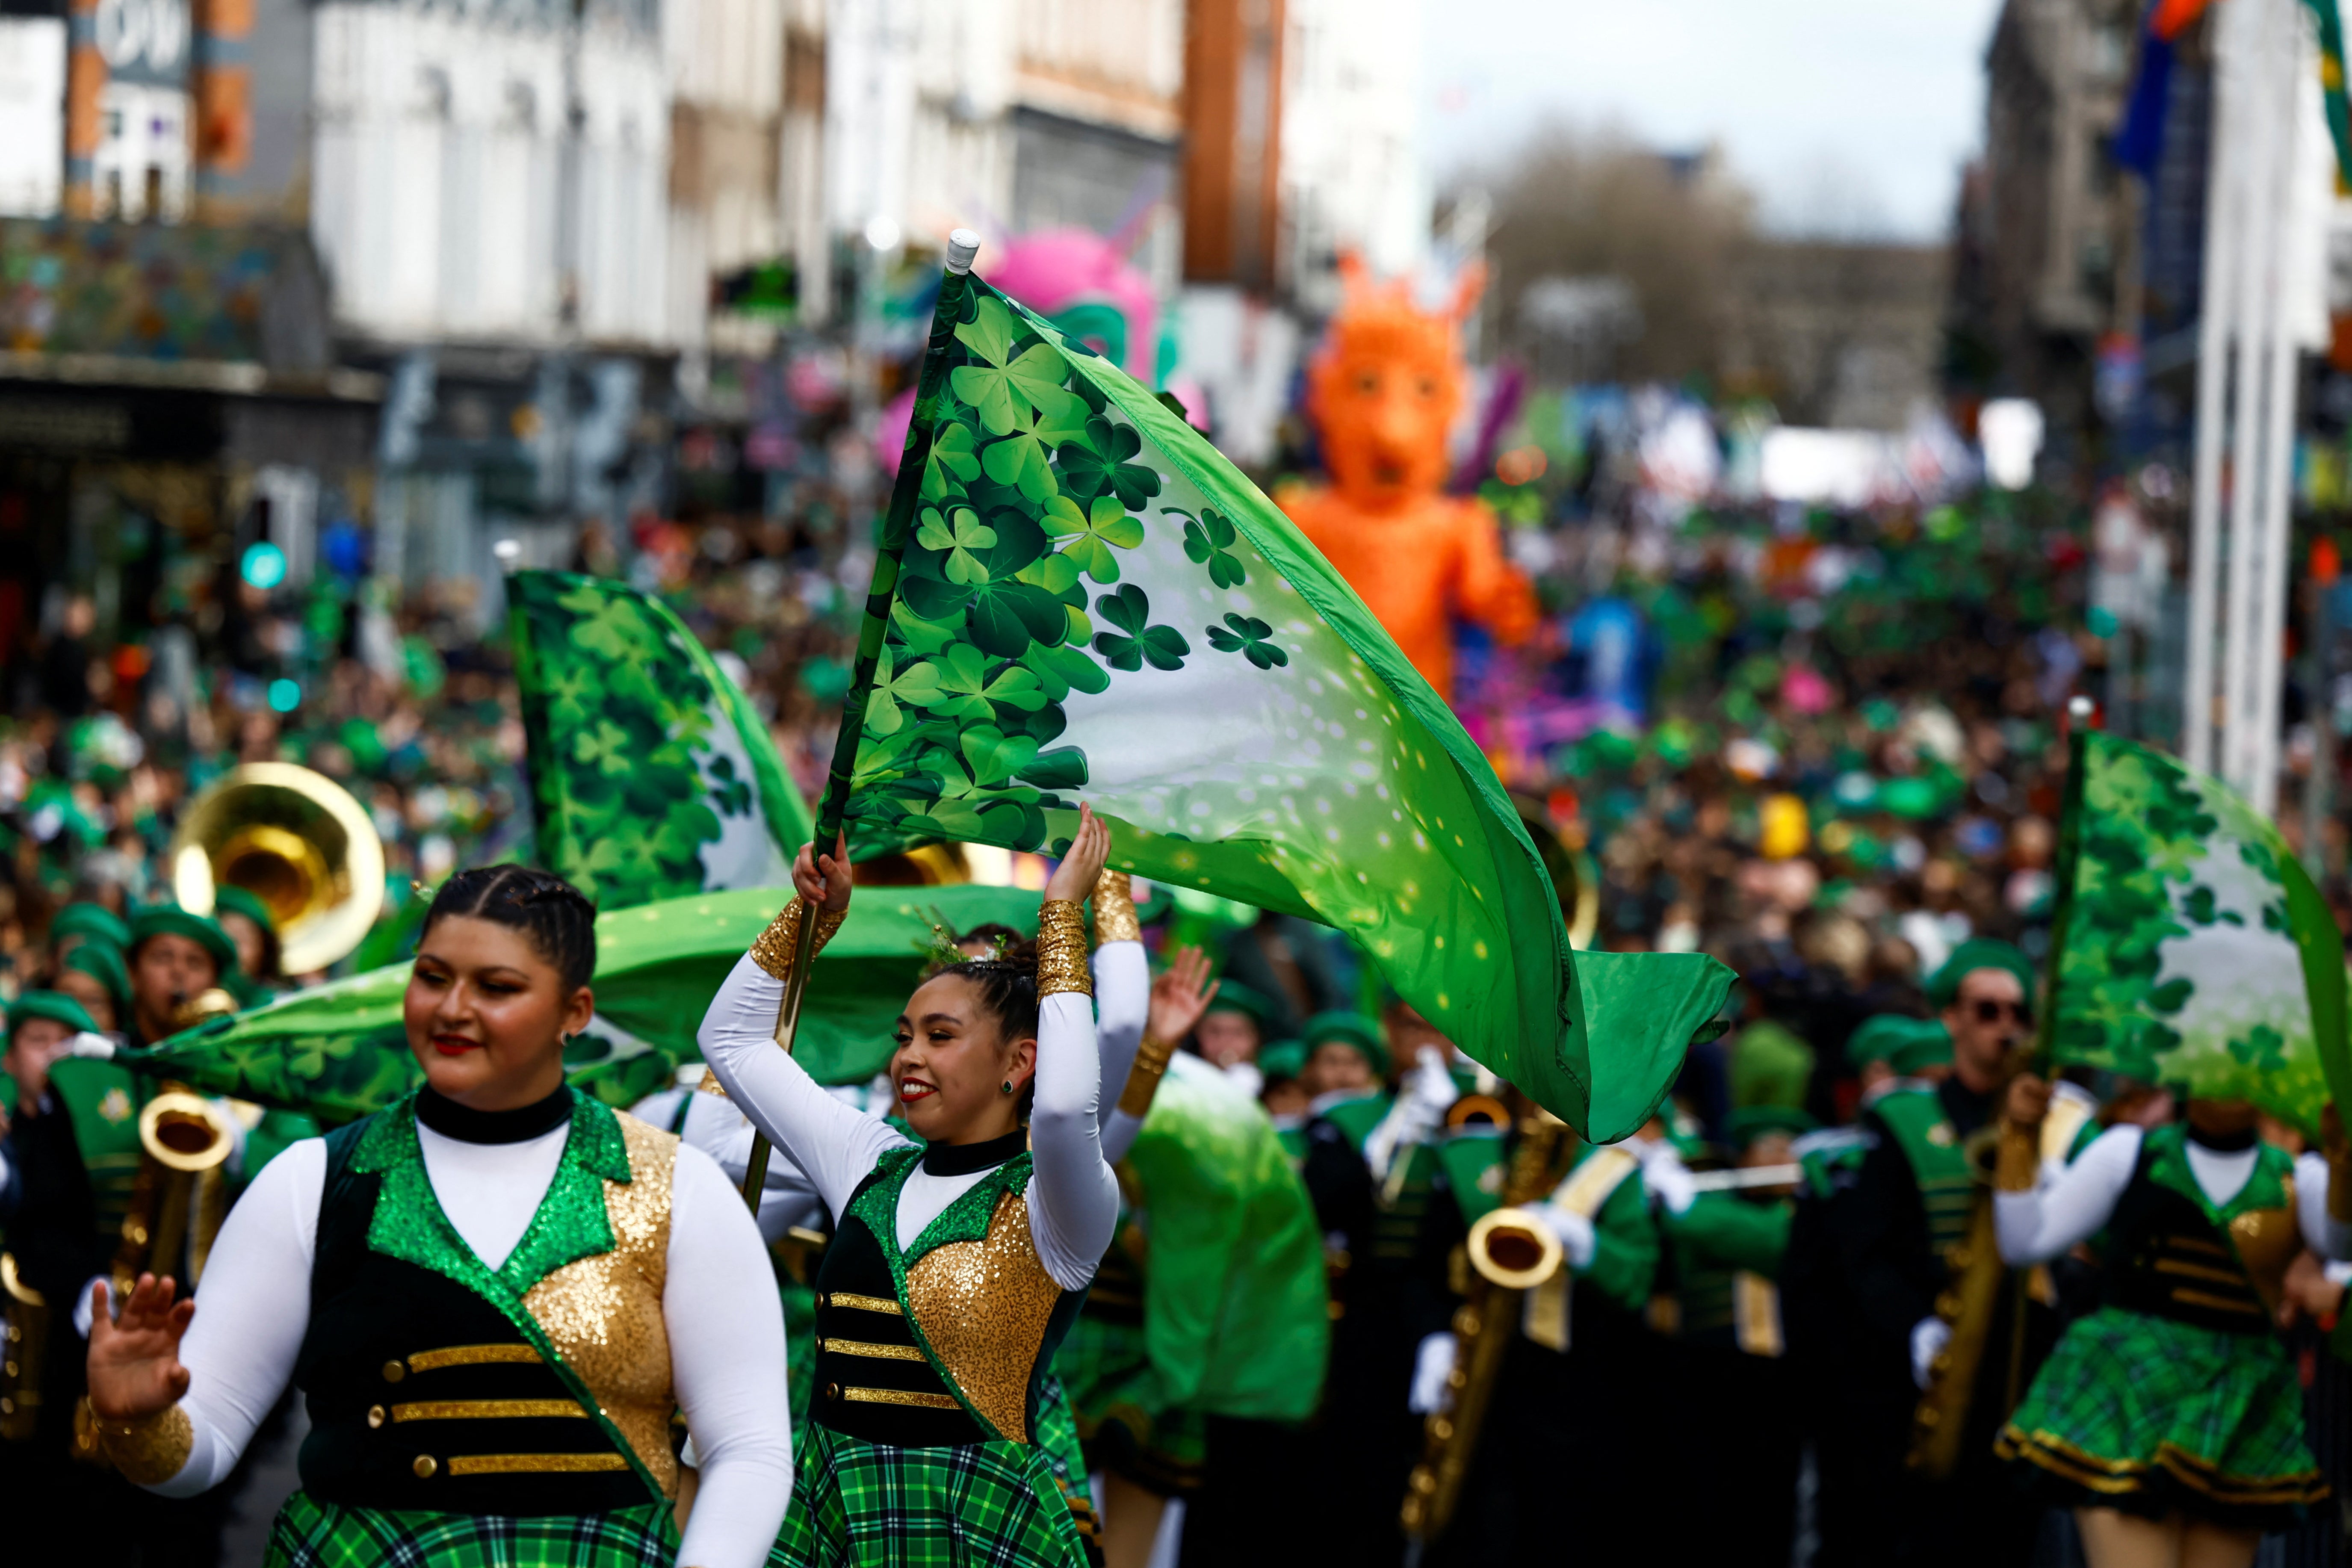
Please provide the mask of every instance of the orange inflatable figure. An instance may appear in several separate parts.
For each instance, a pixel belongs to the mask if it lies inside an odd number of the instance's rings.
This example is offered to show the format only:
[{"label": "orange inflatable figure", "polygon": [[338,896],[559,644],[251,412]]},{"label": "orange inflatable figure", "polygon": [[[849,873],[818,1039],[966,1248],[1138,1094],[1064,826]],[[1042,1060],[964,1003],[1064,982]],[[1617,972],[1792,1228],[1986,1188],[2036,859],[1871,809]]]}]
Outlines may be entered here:
[{"label": "orange inflatable figure", "polygon": [[1345,299],[1307,372],[1307,411],[1318,430],[1331,484],[1287,488],[1278,499],[1284,509],[1341,574],[1441,696],[1452,700],[1452,619],[1457,616],[1481,624],[1502,644],[1517,644],[1533,630],[1539,614],[1530,585],[1501,552],[1496,518],[1482,501],[1444,495],[1447,435],[1461,405],[1465,381],[1457,330],[1484,284],[1482,274],[1468,275],[1446,311],[1433,315],[1418,310],[1403,282],[1376,286],[1357,257],[1342,256]]}]

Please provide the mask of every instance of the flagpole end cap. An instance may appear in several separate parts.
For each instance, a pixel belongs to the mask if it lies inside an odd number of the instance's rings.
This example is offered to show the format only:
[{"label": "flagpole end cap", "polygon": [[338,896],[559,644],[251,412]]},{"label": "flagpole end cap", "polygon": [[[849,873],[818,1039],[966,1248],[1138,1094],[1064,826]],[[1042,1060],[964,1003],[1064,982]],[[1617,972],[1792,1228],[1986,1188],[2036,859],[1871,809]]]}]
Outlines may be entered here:
[{"label": "flagpole end cap", "polygon": [[982,245],[981,236],[970,229],[958,228],[951,231],[948,240],[946,264],[947,271],[960,276],[968,274]]},{"label": "flagpole end cap", "polygon": [[492,546],[492,553],[502,574],[511,575],[519,567],[521,554],[521,544],[514,537],[497,540]]},{"label": "flagpole end cap", "polygon": [[2087,722],[2093,716],[2095,706],[2092,699],[2085,695],[2078,694],[2069,700],[2068,710],[2070,717],[2077,722]]}]

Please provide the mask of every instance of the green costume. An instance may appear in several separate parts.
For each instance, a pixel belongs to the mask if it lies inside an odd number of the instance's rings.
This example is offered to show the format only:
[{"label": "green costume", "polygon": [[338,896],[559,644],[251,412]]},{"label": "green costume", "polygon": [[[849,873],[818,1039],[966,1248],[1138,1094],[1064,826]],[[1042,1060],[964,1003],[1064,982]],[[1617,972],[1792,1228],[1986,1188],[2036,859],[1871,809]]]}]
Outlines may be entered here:
[{"label": "green costume", "polygon": [[[659,1311],[659,1261],[634,1255],[666,1247],[673,1138],[571,1091],[570,1131],[556,1172],[520,1243],[496,1270],[478,1260],[445,1215],[425,1169],[413,1093],[382,1112],[331,1133],[310,1290],[313,1305],[296,1372],[313,1421],[300,1456],[301,1484],[274,1521],[268,1568],[343,1568],[395,1561],[424,1568],[599,1568],[671,1560],[678,1542],[669,1503],[677,1473],[668,1441],[672,1404],[666,1386],[653,1398],[630,1358],[604,1348],[608,1318],[581,1311],[566,1269],[618,1253],[618,1263],[593,1274],[622,1311]],[[380,1402],[394,1387],[400,1395],[518,1406],[451,1426],[421,1416],[410,1426],[384,1426]],[[585,1410],[589,1420],[551,1418],[550,1405]],[[498,1466],[468,1468],[469,1454],[496,1453]]]},{"label": "green costume", "polygon": [[[849,1201],[818,1277],[815,1415],[801,1434],[796,1486],[774,1560],[824,1568],[869,1562],[919,1564],[986,1561],[1081,1564],[1086,1547],[1042,1441],[1040,1405],[1051,1361],[1076,1317],[1084,1293],[1059,1289],[1038,1264],[1024,1206],[1033,1164],[1025,1150],[993,1166],[928,1225],[908,1250],[898,1247],[895,1215],[907,1178],[924,1160],[922,1148],[904,1145],[886,1152]],[[922,1267],[944,1247],[989,1261],[967,1291],[955,1269]],[[1024,1363],[997,1355],[1009,1338],[1037,1346]]]},{"label": "green costume", "polygon": [[2070,1325],[1998,1440],[2001,1456],[2029,1466],[2052,1500],[2160,1518],[2175,1511],[2228,1526],[2273,1531],[2288,1527],[2330,1491],[2305,1439],[2302,1394],[2294,1364],[2271,1326],[2281,1276],[2297,1247],[2292,1157],[2273,1144],[2259,1144],[2256,1167],[2241,1190],[2219,1206],[2205,1194],[2188,1164],[2186,1127],[2175,1122],[2146,1133],[2133,1174],[2107,1225],[2103,1306]]},{"label": "green costume", "polygon": [[1730,1089],[1733,1106],[1743,1107],[1764,1104],[1796,1105],[1805,1102],[1814,1068],[1814,1050],[1797,1035],[1778,1021],[1764,1019],[1742,1028],[1730,1043]]}]

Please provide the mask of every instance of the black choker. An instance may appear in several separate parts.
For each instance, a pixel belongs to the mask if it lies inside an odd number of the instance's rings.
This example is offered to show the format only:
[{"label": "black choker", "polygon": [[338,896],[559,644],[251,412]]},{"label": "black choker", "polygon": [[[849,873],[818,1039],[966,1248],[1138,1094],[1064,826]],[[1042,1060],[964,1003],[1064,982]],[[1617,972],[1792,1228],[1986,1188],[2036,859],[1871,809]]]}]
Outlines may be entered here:
[{"label": "black choker", "polygon": [[921,1165],[926,1173],[937,1176],[955,1176],[983,1171],[1015,1157],[1027,1148],[1027,1130],[1021,1129],[994,1140],[959,1145],[934,1143],[926,1146]]},{"label": "black choker", "polygon": [[2214,1152],[2228,1153],[2242,1152],[2252,1148],[2257,1141],[2257,1129],[2251,1126],[2231,1134],[2212,1134],[2200,1131],[2190,1124],[2187,1136],[2190,1141]]},{"label": "black choker", "polygon": [[517,1143],[537,1138],[565,1123],[572,1115],[572,1089],[565,1083],[541,1100],[519,1108],[490,1112],[471,1109],[437,1093],[430,1085],[421,1088],[415,1106],[418,1121],[436,1132],[461,1142],[489,1145]]}]

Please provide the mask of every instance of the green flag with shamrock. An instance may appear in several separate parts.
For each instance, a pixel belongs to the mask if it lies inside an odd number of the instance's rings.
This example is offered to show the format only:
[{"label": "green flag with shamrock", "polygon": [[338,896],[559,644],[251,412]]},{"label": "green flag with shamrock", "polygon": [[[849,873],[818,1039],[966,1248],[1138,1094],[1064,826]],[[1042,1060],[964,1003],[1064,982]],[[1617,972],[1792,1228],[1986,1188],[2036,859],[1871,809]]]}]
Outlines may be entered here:
[{"label": "green flag with shamrock", "polygon": [[[332,1124],[369,1113],[405,1091],[420,1076],[403,1029],[400,1010],[411,967],[404,962],[294,992],[259,1008],[209,1022],[117,1058],[139,1070],[214,1093],[311,1113]],[[790,894],[788,888],[689,895],[600,913],[597,921],[596,1019],[565,1051],[571,1079],[609,1103],[625,1106],[669,1083],[678,1063],[698,1059],[697,1032],[712,994]],[[1038,908],[1034,890],[959,884],[936,888],[866,889],[816,963],[816,982],[803,1015],[795,1054],[821,1082],[859,1083],[883,1068],[894,1047],[891,1025],[932,958],[935,926],[961,931],[990,921],[1034,931]]]},{"label": "green flag with shamrock", "polygon": [[614,580],[525,570],[507,579],[536,826],[536,861],[569,879],[605,910],[699,892],[789,885],[791,858],[811,836],[811,817],[757,711],[688,628],[658,598]]},{"label": "green flag with shamrock", "polygon": [[2326,901],[2273,826],[2223,784],[2154,750],[2102,733],[2078,731],[2063,840],[2057,959],[2052,973],[2050,1052],[2059,1065],[2100,1068],[2206,1098],[2250,1100],[2287,1121],[2315,1132],[2324,1104],[2352,1091],[2352,1065],[2346,1058],[2346,974],[2343,941]]},{"label": "green flag with shamrock", "polygon": [[1111,363],[971,277],[950,274],[943,286],[869,598],[859,658],[819,826],[844,820],[858,858],[941,838],[1050,852],[1066,844],[1082,801],[1112,823],[1115,864],[1154,878],[1337,926],[1360,945],[1396,991],[1460,1047],[1592,1138],[1621,1139],[1646,1121],[1724,996],[1730,973],[1704,955],[1571,955],[1554,890],[1518,816],[1475,743],[1346,584],[1287,519],[1187,424]]}]

